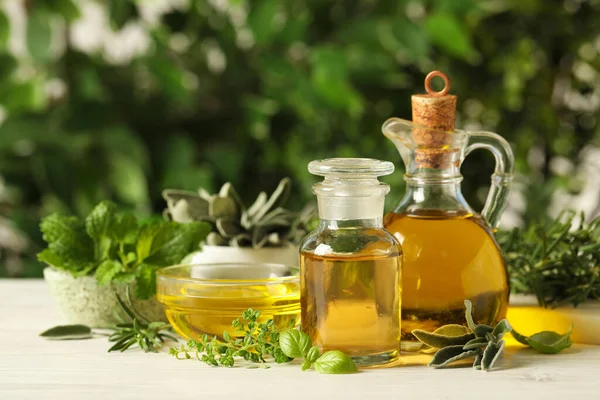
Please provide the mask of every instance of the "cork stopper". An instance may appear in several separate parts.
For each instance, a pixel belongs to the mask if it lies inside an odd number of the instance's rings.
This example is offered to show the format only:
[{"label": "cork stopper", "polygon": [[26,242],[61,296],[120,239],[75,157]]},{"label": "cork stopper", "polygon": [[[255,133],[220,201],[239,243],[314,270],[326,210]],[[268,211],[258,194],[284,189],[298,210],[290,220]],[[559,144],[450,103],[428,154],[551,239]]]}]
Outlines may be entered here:
[{"label": "cork stopper", "polygon": [[[456,104],[456,96],[448,94],[450,87],[449,78],[443,73],[439,71],[432,71],[426,76],[424,84],[427,94],[417,94],[411,96],[412,110],[412,120],[414,124],[422,126],[429,129],[414,128],[413,133],[414,140],[418,147],[416,151],[416,163],[423,168],[445,168],[451,154],[454,150],[449,147],[452,132],[455,128]],[[436,77],[443,78],[444,84],[443,89],[436,92],[431,87],[431,80]]]}]

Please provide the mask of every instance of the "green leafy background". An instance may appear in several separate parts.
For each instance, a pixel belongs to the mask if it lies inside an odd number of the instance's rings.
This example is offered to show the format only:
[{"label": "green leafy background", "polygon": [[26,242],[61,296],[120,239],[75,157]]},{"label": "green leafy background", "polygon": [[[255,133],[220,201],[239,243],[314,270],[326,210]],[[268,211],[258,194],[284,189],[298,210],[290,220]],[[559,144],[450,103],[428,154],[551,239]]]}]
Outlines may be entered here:
[{"label": "green leafy background", "polygon": [[[458,102],[458,127],[496,131],[510,140],[517,158],[516,168],[523,183],[521,217],[524,222],[545,217],[555,190],[578,191],[582,182],[551,168],[556,157],[576,163],[581,150],[597,140],[600,1],[488,0],[345,0],[178,1],[161,8],[147,1],[10,0],[0,7],[0,223],[4,235],[0,243],[0,276],[40,276],[41,267],[32,256],[43,247],[38,225],[41,217],[55,211],[86,215],[99,200],[111,199],[145,219],[164,208],[159,192],[165,188],[216,190],[224,182],[231,181],[247,201],[261,190],[272,191],[283,176],[290,176],[294,183],[292,205],[299,207],[312,198],[310,187],[315,179],[306,172],[307,163],[316,158],[363,156],[395,161],[399,171],[385,180],[392,185],[387,207],[399,200],[403,190],[402,165],[394,147],[380,134],[381,123],[391,115],[410,119],[410,94],[423,92],[423,78],[428,71],[439,68],[450,76]],[[463,189],[472,207],[481,208],[493,166],[493,157],[478,151],[465,162]]]}]

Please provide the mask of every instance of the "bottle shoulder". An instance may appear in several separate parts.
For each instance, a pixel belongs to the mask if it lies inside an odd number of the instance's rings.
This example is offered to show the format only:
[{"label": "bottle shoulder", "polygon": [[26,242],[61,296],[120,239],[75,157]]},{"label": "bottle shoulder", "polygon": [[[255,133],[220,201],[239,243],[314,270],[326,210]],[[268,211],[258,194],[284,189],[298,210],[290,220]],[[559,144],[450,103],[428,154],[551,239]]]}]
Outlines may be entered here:
[{"label": "bottle shoulder", "polygon": [[301,252],[314,253],[319,255],[340,254],[352,254],[389,256],[402,254],[401,244],[392,234],[383,228],[354,228],[332,229],[323,228],[314,231],[307,235],[300,247]]}]

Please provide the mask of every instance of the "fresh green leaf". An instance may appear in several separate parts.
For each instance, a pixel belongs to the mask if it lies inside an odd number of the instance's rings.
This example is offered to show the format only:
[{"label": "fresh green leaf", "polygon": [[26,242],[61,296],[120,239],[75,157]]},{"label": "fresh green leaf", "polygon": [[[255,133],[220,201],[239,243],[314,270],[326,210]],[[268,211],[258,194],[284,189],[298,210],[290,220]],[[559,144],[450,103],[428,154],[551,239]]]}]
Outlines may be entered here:
[{"label": "fresh green leaf", "polygon": [[96,279],[100,285],[105,285],[111,282],[117,274],[124,272],[124,266],[120,262],[113,260],[104,260],[99,266],[96,270],[95,275]]},{"label": "fresh green leaf", "polygon": [[468,328],[462,325],[454,324],[448,324],[443,326],[441,326],[432,332],[439,335],[455,337],[463,336],[472,332]]},{"label": "fresh green leaf", "polygon": [[484,351],[481,363],[481,368],[485,371],[490,371],[493,367],[502,354],[504,347],[504,341],[501,341],[497,343],[493,342],[490,342]]},{"label": "fresh green leaf", "polygon": [[3,48],[6,44],[9,38],[10,34],[10,29],[11,29],[9,20],[5,13],[1,10],[0,11],[0,48]]},{"label": "fresh green leaf", "polygon": [[51,263],[54,267],[74,272],[80,271],[88,268],[89,264],[95,260],[93,241],[87,236],[84,225],[80,220],[75,217],[68,217],[57,214],[52,214],[41,221],[40,228],[44,239],[48,244],[48,251],[44,250],[40,255],[40,260]]},{"label": "fresh green leaf", "polygon": [[76,325],[67,325],[57,326],[49,329],[41,333],[39,336],[52,340],[70,340],[87,339],[93,337],[91,329],[87,326],[78,324]]},{"label": "fresh green leaf", "polygon": [[138,232],[137,219],[131,214],[128,213],[120,215],[116,215],[113,220],[113,224],[111,230],[111,236],[114,240],[126,243],[131,244],[135,242],[137,238]]},{"label": "fresh green leaf", "polygon": [[456,56],[469,61],[476,53],[470,37],[463,24],[452,14],[448,13],[436,12],[428,16],[424,26],[426,31],[431,39],[431,41],[452,55]]},{"label": "fresh green leaf", "polygon": [[27,18],[27,26],[26,41],[29,52],[33,59],[40,63],[45,63],[49,61],[51,57],[52,45],[52,31],[50,23],[51,17],[44,8],[38,7],[33,7]]},{"label": "fresh green leaf", "polygon": [[297,329],[291,329],[280,333],[279,341],[280,346],[285,355],[292,358],[305,358],[311,348],[312,344],[309,336]]},{"label": "fresh green leaf", "polygon": [[428,365],[437,368],[441,368],[450,364],[456,361],[461,360],[466,358],[475,357],[481,350],[464,350],[462,345],[453,345],[442,348],[436,352],[433,358]]},{"label": "fresh green leaf", "polygon": [[159,267],[153,265],[147,264],[141,264],[138,268],[136,275],[136,297],[143,300],[148,299],[153,296],[156,292],[156,271]]},{"label": "fresh green leaf", "polygon": [[487,333],[493,333],[493,328],[487,325],[481,324],[476,325],[473,319],[472,314],[472,304],[470,300],[463,300],[466,308],[465,315],[468,326],[474,334],[478,337],[485,337]]},{"label": "fresh green leaf", "polygon": [[307,370],[311,368],[313,364],[314,363],[307,359],[305,359],[302,364],[302,371],[303,371]]},{"label": "fresh green leaf", "polygon": [[306,358],[304,359],[312,364],[313,363],[320,357],[321,353],[318,347],[316,346],[312,346],[308,352],[305,357]]},{"label": "fresh green leaf", "polygon": [[202,222],[196,222],[184,224],[166,221],[160,223],[160,228],[155,231],[155,235],[152,240],[149,255],[145,258],[145,262],[161,266],[167,266],[179,263],[184,257],[198,248],[200,243],[209,233],[211,228],[209,224]]},{"label": "fresh green leaf", "polygon": [[[449,336],[426,331],[418,329],[412,331],[412,334],[421,342],[431,347],[436,348],[443,348],[449,346],[453,346],[458,345],[462,346],[471,340],[475,338],[475,334],[471,333],[463,334],[459,336]],[[454,334],[459,331],[453,329]]]},{"label": "fresh green leaf", "polygon": [[568,331],[562,335],[552,331],[543,331],[535,334],[527,338],[527,342],[531,348],[541,353],[550,354],[555,354],[572,346],[572,342],[570,336],[574,327],[572,324]]},{"label": "fresh green leaf", "polygon": [[525,336],[517,332],[513,329],[511,332],[511,335],[520,343],[526,346],[529,346],[529,344],[527,341],[528,338]]},{"label": "fresh green leaf", "polygon": [[107,234],[108,231],[112,226],[116,211],[116,205],[113,203],[108,201],[104,201],[99,203],[87,217],[85,221],[86,231],[91,238],[98,240]]},{"label": "fresh green leaf", "polygon": [[349,356],[338,350],[334,350],[332,351],[328,351],[323,354],[314,362],[313,366],[317,372],[325,374],[344,374],[357,373],[358,369],[355,363]]},{"label": "fresh green leaf", "polygon": [[116,274],[113,278],[113,282],[122,283],[130,283],[136,280],[136,274],[133,272],[126,272],[124,273],[123,272]]}]

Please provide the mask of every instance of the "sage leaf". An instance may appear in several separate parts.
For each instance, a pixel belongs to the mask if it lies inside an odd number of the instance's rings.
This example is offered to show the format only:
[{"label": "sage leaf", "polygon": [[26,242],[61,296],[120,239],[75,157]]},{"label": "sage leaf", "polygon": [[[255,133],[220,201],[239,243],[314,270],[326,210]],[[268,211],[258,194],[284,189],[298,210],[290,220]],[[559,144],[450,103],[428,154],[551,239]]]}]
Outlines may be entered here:
[{"label": "sage leaf", "polygon": [[464,351],[462,345],[454,345],[445,347],[436,352],[432,360],[428,365],[437,368],[441,368],[459,360],[475,356],[481,352],[478,350],[470,350]]},{"label": "sage leaf", "polygon": [[526,346],[529,346],[529,344],[527,341],[528,338],[525,336],[520,334],[513,329],[511,332],[511,334],[517,341],[518,342]]},{"label": "sage leaf", "polygon": [[301,358],[306,356],[311,348],[312,344],[309,336],[297,329],[290,329],[280,333],[279,342],[281,349],[286,356],[293,358]]},{"label": "sage leaf", "polygon": [[481,366],[483,355],[484,354],[481,353],[477,354],[474,362],[473,367],[476,370],[481,370],[482,367]]},{"label": "sage leaf", "polygon": [[526,339],[529,346],[540,353],[549,354],[555,354],[572,346],[572,342],[570,336],[573,329],[573,325],[571,325],[567,333],[561,335],[552,331],[543,331],[535,334]]},{"label": "sage leaf", "polygon": [[504,342],[503,340],[498,343],[490,342],[484,351],[481,363],[481,366],[484,371],[490,371],[493,367],[495,363],[500,357],[503,351],[504,347]]},{"label": "sage leaf", "polygon": [[39,336],[43,337],[50,340],[69,340],[88,339],[93,337],[92,332],[90,327],[79,324],[74,325],[67,325],[57,326],[49,329],[41,333]]},{"label": "sage leaf", "polygon": [[484,349],[487,345],[489,341],[485,338],[475,338],[466,343],[463,347],[463,350]]},{"label": "sage leaf", "polygon": [[455,337],[458,336],[462,336],[471,332],[468,328],[462,325],[454,324],[448,324],[436,329],[434,333],[441,335],[447,336],[451,336]]},{"label": "sage leaf", "polygon": [[505,319],[503,319],[495,326],[492,332],[492,334],[496,339],[498,341],[502,339],[505,334],[511,332],[512,328],[508,321]]},{"label": "sage leaf", "polygon": [[460,345],[461,347],[471,340],[475,338],[475,335],[472,333],[468,333],[458,336],[449,336],[417,329],[412,331],[412,334],[421,342],[431,347],[438,348],[443,348],[449,346],[455,346]]},{"label": "sage leaf", "polygon": [[358,369],[355,363],[349,356],[338,350],[335,350],[326,352],[317,359],[314,364],[314,367],[317,372],[325,374],[342,374],[357,373]]},{"label": "sage leaf", "polygon": [[465,300],[464,302],[466,309],[465,315],[469,329],[474,333],[475,333],[476,337],[486,337],[486,334],[493,332],[493,328],[489,326],[481,324],[475,324],[472,315],[472,305],[471,301]]}]

